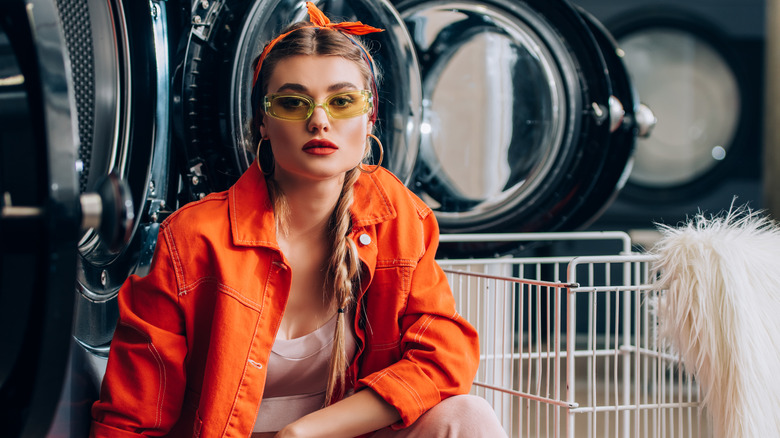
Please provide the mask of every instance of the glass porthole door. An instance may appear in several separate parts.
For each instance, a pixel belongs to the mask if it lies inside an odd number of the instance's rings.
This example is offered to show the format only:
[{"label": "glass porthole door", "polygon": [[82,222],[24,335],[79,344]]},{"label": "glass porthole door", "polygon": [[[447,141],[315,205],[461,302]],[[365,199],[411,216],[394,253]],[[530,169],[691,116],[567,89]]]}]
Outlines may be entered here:
[{"label": "glass porthole door", "polygon": [[588,15],[561,1],[511,1],[491,0],[447,2],[439,1],[401,1],[397,6],[412,36],[421,66],[423,85],[423,117],[420,148],[412,186],[435,210],[442,230],[449,233],[494,232],[525,232],[571,230],[585,226],[596,216],[624,182],[638,129],[634,114],[637,102],[610,35]]},{"label": "glass porthole door", "polygon": [[659,122],[651,138],[638,140],[634,166],[623,193],[626,200],[640,204],[653,203],[657,205],[683,202],[709,193],[744,161],[758,153],[751,149],[757,142],[750,127],[756,116],[756,102],[751,100],[745,70],[722,31],[699,17],[672,9],[663,11],[648,9],[613,19],[610,28],[625,53],[624,60],[642,100],[653,108]]}]

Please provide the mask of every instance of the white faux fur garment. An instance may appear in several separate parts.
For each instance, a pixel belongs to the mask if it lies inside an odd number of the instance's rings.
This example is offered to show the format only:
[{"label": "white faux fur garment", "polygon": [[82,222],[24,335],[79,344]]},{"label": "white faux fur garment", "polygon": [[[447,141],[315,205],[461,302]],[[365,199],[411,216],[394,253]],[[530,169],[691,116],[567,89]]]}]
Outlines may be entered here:
[{"label": "white faux fur garment", "polygon": [[712,418],[715,436],[721,438],[780,437],[780,229],[777,224],[746,208],[739,208],[719,217],[707,218],[700,214],[679,228],[659,226],[664,238],[650,251],[660,258],[655,268],[659,276],[656,281],[657,290],[666,290],[658,305],[660,333],[682,356],[685,367],[696,376],[704,395],[704,403]]}]

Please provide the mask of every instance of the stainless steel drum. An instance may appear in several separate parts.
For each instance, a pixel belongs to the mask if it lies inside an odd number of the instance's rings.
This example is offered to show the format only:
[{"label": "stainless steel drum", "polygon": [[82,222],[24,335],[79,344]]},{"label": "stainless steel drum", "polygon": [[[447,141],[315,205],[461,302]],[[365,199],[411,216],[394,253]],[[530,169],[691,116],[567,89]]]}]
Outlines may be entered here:
[{"label": "stainless steel drum", "polygon": [[58,0],[57,4],[67,43],[67,52],[73,72],[77,111],[77,122],[80,145],[75,165],[79,175],[79,187],[82,192],[94,190],[96,184],[112,172],[127,184],[134,207],[122,220],[131,220],[130,232],[123,236],[101,236],[96,229],[87,230],[79,243],[79,260],[75,336],[89,351],[106,356],[117,317],[116,296],[122,283],[132,273],[144,274],[156,244],[157,227],[168,205],[175,208],[175,202],[167,199],[170,178],[177,178],[169,168],[169,100],[170,76],[166,2],[152,1]]},{"label": "stainless steel drum", "polygon": [[[191,25],[184,45],[186,50],[179,64],[175,92],[174,122],[176,126],[176,141],[182,152],[184,202],[199,198],[210,191],[226,189],[248,166],[254,158],[254,145],[248,145],[245,128],[252,114],[250,100],[253,70],[252,62],[262,50],[265,43],[280,33],[281,29],[293,22],[308,19],[304,1],[278,0],[249,1],[225,0],[226,1],[193,2]],[[359,21],[386,29],[385,33],[366,35],[382,74],[378,99],[379,117],[378,134],[385,148],[384,165],[405,181],[409,180],[417,154],[422,103],[419,68],[410,37],[398,13],[388,1],[364,0],[314,2],[328,16],[340,20]]]},{"label": "stainless steel drum", "polygon": [[420,151],[412,187],[435,208],[443,232],[551,231],[578,228],[591,221],[622,183],[638,130],[633,116],[636,103],[626,72],[620,64],[613,45],[601,27],[563,1],[403,1],[397,6],[413,37],[422,70],[424,108]]}]

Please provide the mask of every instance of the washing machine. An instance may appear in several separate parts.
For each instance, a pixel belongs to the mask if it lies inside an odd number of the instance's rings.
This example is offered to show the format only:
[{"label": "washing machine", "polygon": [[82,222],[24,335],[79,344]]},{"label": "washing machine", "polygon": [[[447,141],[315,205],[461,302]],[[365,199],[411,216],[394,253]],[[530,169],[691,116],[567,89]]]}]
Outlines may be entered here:
[{"label": "washing machine", "polygon": [[[636,137],[648,133],[653,123],[652,113],[639,102],[609,32],[590,14],[565,2],[515,2],[511,1],[429,2],[415,0],[395,3],[323,2],[319,5],[335,16],[382,24],[392,31],[371,36],[378,64],[385,70],[379,98],[379,136],[386,149],[386,166],[433,207],[443,233],[572,230],[592,222],[620,189],[629,171]],[[252,112],[246,97],[251,87],[248,77],[259,43],[278,33],[285,23],[306,17],[303,2],[267,1],[194,2],[184,27],[191,26],[179,48],[174,87],[174,138],[184,185],[180,202],[188,202],[229,186],[254,159],[254,146],[248,145],[245,127]],[[513,247],[444,246],[447,253],[507,252]]]},{"label": "washing machine", "polygon": [[614,36],[623,54],[623,59],[642,101],[653,109],[658,121],[652,137],[638,140],[633,169],[621,194],[595,225],[599,229],[653,229],[655,222],[675,225],[698,213],[716,214],[731,207],[746,204],[755,209],[762,208],[763,189],[762,179],[764,59],[766,2],[762,0],[729,0],[713,2],[699,0],[663,1],[576,0],[577,4],[591,12]]},{"label": "washing machine", "polygon": [[[2,75],[2,113],[12,115],[11,129],[2,129],[3,171],[3,274],[3,328],[25,327],[20,336],[4,340],[0,400],[11,436],[83,436],[89,425],[89,406],[95,400],[117,318],[116,293],[129,274],[145,275],[153,255],[159,223],[180,206],[230,186],[255,158],[244,128],[249,120],[252,61],[263,44],[289,22],[307,18],[303,0],[11,0],[3,3]],[[388,31],[367,36],[383,73],[378,99],[379,115],[378,135],[385,146],[384,164],[433,207],[443,232],[550,231],[582,228],[597,219],[627,180],[637,139],[650,133],[654,119],[651,110],[641,104],[612,36],[594,15],[564,0],[501,0],[431,1],[323,0],[315,3],[329,16],[366,22]],[[511,247],[462,246],[443,249],[453,254],[514,251]]]},{"label": "washing machine", "polygon": [[166,206],[169,178],[175,177],[169,166],[169,88],[166,3],[81,0],[10,0],[2,3],[0,102],[2,130],[2,243],[2,322],[4,330],[0,398],[4,436],[85,436],[89,426],[89,406],[96,396],[117,315],[115,296],[121,283],[132,273],[144,274],[156,242],[156,227]]}]

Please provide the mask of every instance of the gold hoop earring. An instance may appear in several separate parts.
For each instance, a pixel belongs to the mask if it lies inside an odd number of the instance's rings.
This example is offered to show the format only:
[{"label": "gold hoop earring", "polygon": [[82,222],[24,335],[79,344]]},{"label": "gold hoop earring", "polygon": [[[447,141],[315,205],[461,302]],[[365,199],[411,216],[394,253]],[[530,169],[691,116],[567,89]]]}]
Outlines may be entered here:
[{"label": "gold hoop earring", "polygon": [[367,134],[367,147],[371,147],[370,146],[368,138],[372,138],[378,143],[380,155],[377,163],[373,169],[369,170],[365,170],[362,163],[359,164],[358,169],[362,172],[367,174],[371,174],[377,171],[381,165],[383,161],[383,156],[384,152],[383,150],[383,146],[380,140],[376,136],[372,134]]},{"label": "gold hoop earring", "polygon": [[266,139],[261,137],[261,140],[259,141],[256,153],[257,165],[259,169],[263,175],[269,176],[273,174],[275,169],[275,161],[271,152],[270,157],[270,171],[266,172],[260,162],[260,151],[262,143]]}]

